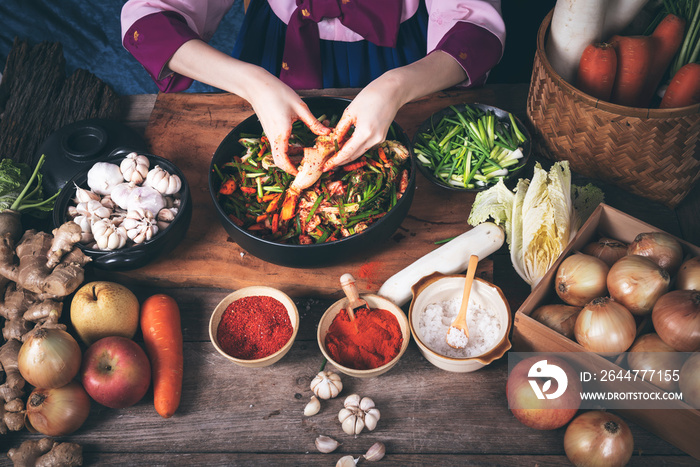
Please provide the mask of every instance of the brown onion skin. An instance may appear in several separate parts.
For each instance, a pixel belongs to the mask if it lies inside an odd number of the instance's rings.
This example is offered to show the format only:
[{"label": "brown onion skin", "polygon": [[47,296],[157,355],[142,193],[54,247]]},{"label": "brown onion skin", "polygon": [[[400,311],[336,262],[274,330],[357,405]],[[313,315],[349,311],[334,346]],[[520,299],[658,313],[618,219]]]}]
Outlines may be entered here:
[{"label": "brown onion skin", "polygon": [[682,391],[684,401],[689,405],[697,409],[700,409],[700,353],[695,353],[688,358],[684,364],[680,372],[680,390]]},{"label": "brown onion skin", "polygon": [[550,304],[541,306],[536,309],[531,313],[530,317],[547,326],[568,338],[574,341],[574,328],[577,317],[582,307],[560,304]]},{"label": "brown onion skin", "polygon": [[577,467],[621,467],[626,465],[631,458],[634,448],[634,440],[628,425],[620,418],[612,413],[600,411],[590,411],[577,416],[567,427],[564,437],[564,449],[569,460]]},{"label": "brown onion skin", "polygon": [[575,326],[575,337],[577,342],[587,350],[606,356],[613,356],[625,351],[632,345],[636,335],[636,323],[632,314],[622,305],[607,297],[601,297],[593,300],[582,309],[577,318]]},{"label": "brown onion skin", "polygon": [[674,290],[664,295],[656,302],[652,314],[652,322],[657,333],[664,342],[676,350],[682,352],[691,352],[700,351],[700,292],[692,290]]},{"label": "brown onion skin", "polygon": [[638,234],[633,241],[628,247],[628,255],[635,255],[646,256],[668,272],[672,276],[676,274],[681,264],[683,256],[682,246],[674,237],[667,233],[663,232],[647,232]]},{"label": "brown onion skin", "polygon": [[[78,342],[67,332],[58,328],[39,328],[31,333],[20,349],[18,356],[18,367],[24,379],[30,384],[36,387],[49,388],[56,388],[64,386],[76,376],[81,366],[82,354]],[[66,353],[59,352],[59,347]],[[35,364],[35,360],[41,362]]]},{"label": "brown onion skin", "polygon": [[607,288],[612,298],[623,305],[635,315],[646,315],[651,312],[656,301],[670,289],[670,277],[668,272],[646,257],[637,255],[627,255],[619,260],[611,267],[607,277]]},{"label": "brown onion skin", "polygon": [[88,416],[91,403],[89,396],[80,383],[73,381],[60,388],[45,389],[37,388],[31,393],[27,401],[27,412],[26,417],[28,428],[48,436],[63,436],[72,433],[82,426]]},{"label": "brown onion skin", "polygon": [[678,381],[674,381],[671,377],[669,382],[662,377],[658,377],[655,375],[663,375],[666,370],[672,371],[676,369],[678,375],[684,362],[685,358],[684,354],[676,351],[662,340],[656,333],[648,333],[638,337],[628,351],[627,358],[628,365],[630,369],[639,371],[648,370],[654,376],[647,380],[658,387],[667,391],[676,391],[678,388]]},{"label": "brown onion skin", "polygon": [[627,255],[628,244],[614,239],[603,237],[598,240],[598,241],[587,244],[581,251],[586,254],[597,257],[606,263],[610,267],[620,258]]},{"label": "brown onion skin", "polygon": [[555,278],[555,291],[561,300],[570,305],[582,307],[595,298],[607,295],[606,278],[610,268],[603,260],[587,254],[577,253],[564,259],[559,266]]},{"label": "brown onion skin", "polygon": [[677,289],[692,290],[700,290],[700,256],[695,256],[685,261],[681,266],[677,275],[675,286]]}]

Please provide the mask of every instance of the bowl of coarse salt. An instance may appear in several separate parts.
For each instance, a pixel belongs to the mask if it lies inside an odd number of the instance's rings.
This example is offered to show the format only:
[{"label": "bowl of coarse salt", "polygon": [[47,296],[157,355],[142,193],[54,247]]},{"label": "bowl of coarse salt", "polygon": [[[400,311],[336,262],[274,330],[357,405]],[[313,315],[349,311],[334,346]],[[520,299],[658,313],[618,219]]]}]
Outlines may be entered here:
[{"label": "bowl of coarse salt", "polygon": [[447,344],[446,335],[460,308],[465,279],[464,275],[446,275],[439,273],[434,273],[423,278],[411,287],[413,296],[408,317],[411,332],[423,356],[431,363],[441,369],[454,372],[471,372],[479,369],[502,357],[511,346],[508,336],[512,322],[512,317],[508,303],[499,287],[479,278],[475,278],[472,286],[467,313],[467,321],[469,332],[469,339],[465,348],[455,349]]}]

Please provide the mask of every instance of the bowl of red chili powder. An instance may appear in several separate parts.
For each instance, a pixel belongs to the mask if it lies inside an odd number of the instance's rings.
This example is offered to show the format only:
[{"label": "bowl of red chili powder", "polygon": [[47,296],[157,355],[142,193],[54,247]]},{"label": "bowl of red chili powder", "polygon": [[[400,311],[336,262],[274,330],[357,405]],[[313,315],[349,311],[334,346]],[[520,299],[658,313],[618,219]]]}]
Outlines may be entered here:
[{"label": "bowl of red chili powder", "polygon": [[389,300],[377,295],[369,294],[360,296],[369,304],[369,309],[360,308],[354,311],[354,320],[351,321],[346,309],[348,302],[347,297],[339,300],[329,307],[320,320],[317,331],[318,344],[324,356],[341,372],[354,377],[363,378],[381,375],[396,365],[408,346],[410,338],[410,329],[407,317],[399,307]]},{"label": "bowl of red chili powder", "polygon": [[218,304],[211,316],[209,330],[211,340],[216,350],[231,361],[242,366],[255,368],[268,366],[278,361],[290,350],[299,328],[299,315],[296,305],[290,297],[280,290],[265,286],[252,286],[237,290],[226,297]]}]

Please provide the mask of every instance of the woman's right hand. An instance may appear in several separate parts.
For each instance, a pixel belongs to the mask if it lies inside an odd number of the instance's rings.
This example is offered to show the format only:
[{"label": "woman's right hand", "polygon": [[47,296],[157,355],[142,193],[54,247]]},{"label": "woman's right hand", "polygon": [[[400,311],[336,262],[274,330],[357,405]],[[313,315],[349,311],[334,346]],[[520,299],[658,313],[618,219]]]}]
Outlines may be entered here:
[{"label": "woman's right hand", "polygon": [[291,135],[293,122],[300,120],[316,135],[327,135],[331,131],[316,119],[296,92],[272,74],[260,67],[238,60],[215,49],[203,41],[195,39],[187,42],[178,49],[169,61],[169,68],[173,71],[240,96],[251,104],[261,123],[264,132],[270,141],[273,158],[276,165],[288,173],[296,175],[298,171],[288,158],[289,140]]},{"label": "woman's right hand", "polygon": [[279,168],[296,176],[297,170],[288,157],[289,149],[289,140],[291,136],[293,122],[300,120],[316,135],[328,135],[331,130],[323,125],[313,114],[296,92],[273,75],[261,69],[262,76],[258,76],[250,86],[252,90],[244,97],[249,101],[260,121],[264,131],[270,142],[274,162]]}]

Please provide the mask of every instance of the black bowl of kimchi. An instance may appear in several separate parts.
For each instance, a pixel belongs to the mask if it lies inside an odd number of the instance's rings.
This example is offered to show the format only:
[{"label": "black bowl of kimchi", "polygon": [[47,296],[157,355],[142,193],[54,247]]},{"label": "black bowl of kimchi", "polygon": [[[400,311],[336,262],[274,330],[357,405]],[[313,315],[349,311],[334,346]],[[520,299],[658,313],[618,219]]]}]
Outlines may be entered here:
[{"label": "black bowl of kimchi", "polygon": [[[287,221],[274,220],[274,209],[269,214],[265,211],[276,195],[280,195],[279,204],[284,199],[286,188],[294,177],[285,175],[275,167],[276,175],[269,173],[261,178],[261,185],[272,191],[262,191],[263,197],[259,196],[257,184],[248,183],[256,178],[255,170],[239,164],[247,152],[271,163],[271,155],[262,156],[256,145],[251,151],[240,140],[247,137],[259,137],[263,132],[257,116],[253,115],[236,126],[219,145],[212,159],[208,178],[210,195],[214,203],[218,217],[227,233],[239,246],[260,259],[282,266],[301,268],[329,266],[381,248],[383,243],[392,236],[408,213],[414,194],[416,169],[410,140],[397,123],[393,122],[386,140],[399,141],[407,150],[408,156],[402,164],[395,163],[385,151],[388,162],[382,181],[393,180],[380,185],[375,198],[364,198],[369,181],[383,171],[376,148],[354,162],[366,161],[362,168],[352,171],[342,168],[323,176],[321,180],[308,189],[322,194],[323,200],[317,204],[305,189],[294,217]],[[349,103],[348,99],[332,97],[309,97],[304,99],[314,116],[330,118],[332,127]],[[329,205],[330,201],[328,185],[345,175],[345,193],[354,200],[361,199],[362,203],[346,203],[334,197],[336,209]],[[224,181],[230,176],[243,181],[239,169],[248,175],[243,183],[247,183],[246,192],[255,187],[256,193],[246,193],[247,198],[243,198],[244,191],[238,182],[232,196],[220,193]],[[321,210],[336,216],[325,216],[320,228],[309,230],[314,215],[320,214]],[[356,211],[338,207],[353,204],[362,204]],[[306,131],[297,123],[293,132],[301,134]],[[302,156],[291,156],[293,163],[298,164]],[[299,143],[310,147],[309,139]],[[270,170],[267,164],[259,170]],[[389,173],[392,169],[396,174],[393,178]],[[357,219],[364,215],[369,215],[364,219]],[[344,233],[342,225],[348,225]],[[263,166],[263,161],[259,159],[258,164]],[[307,209],[302,212],[303,202]],[[397,195],[403,186],[403,193]]]}]

